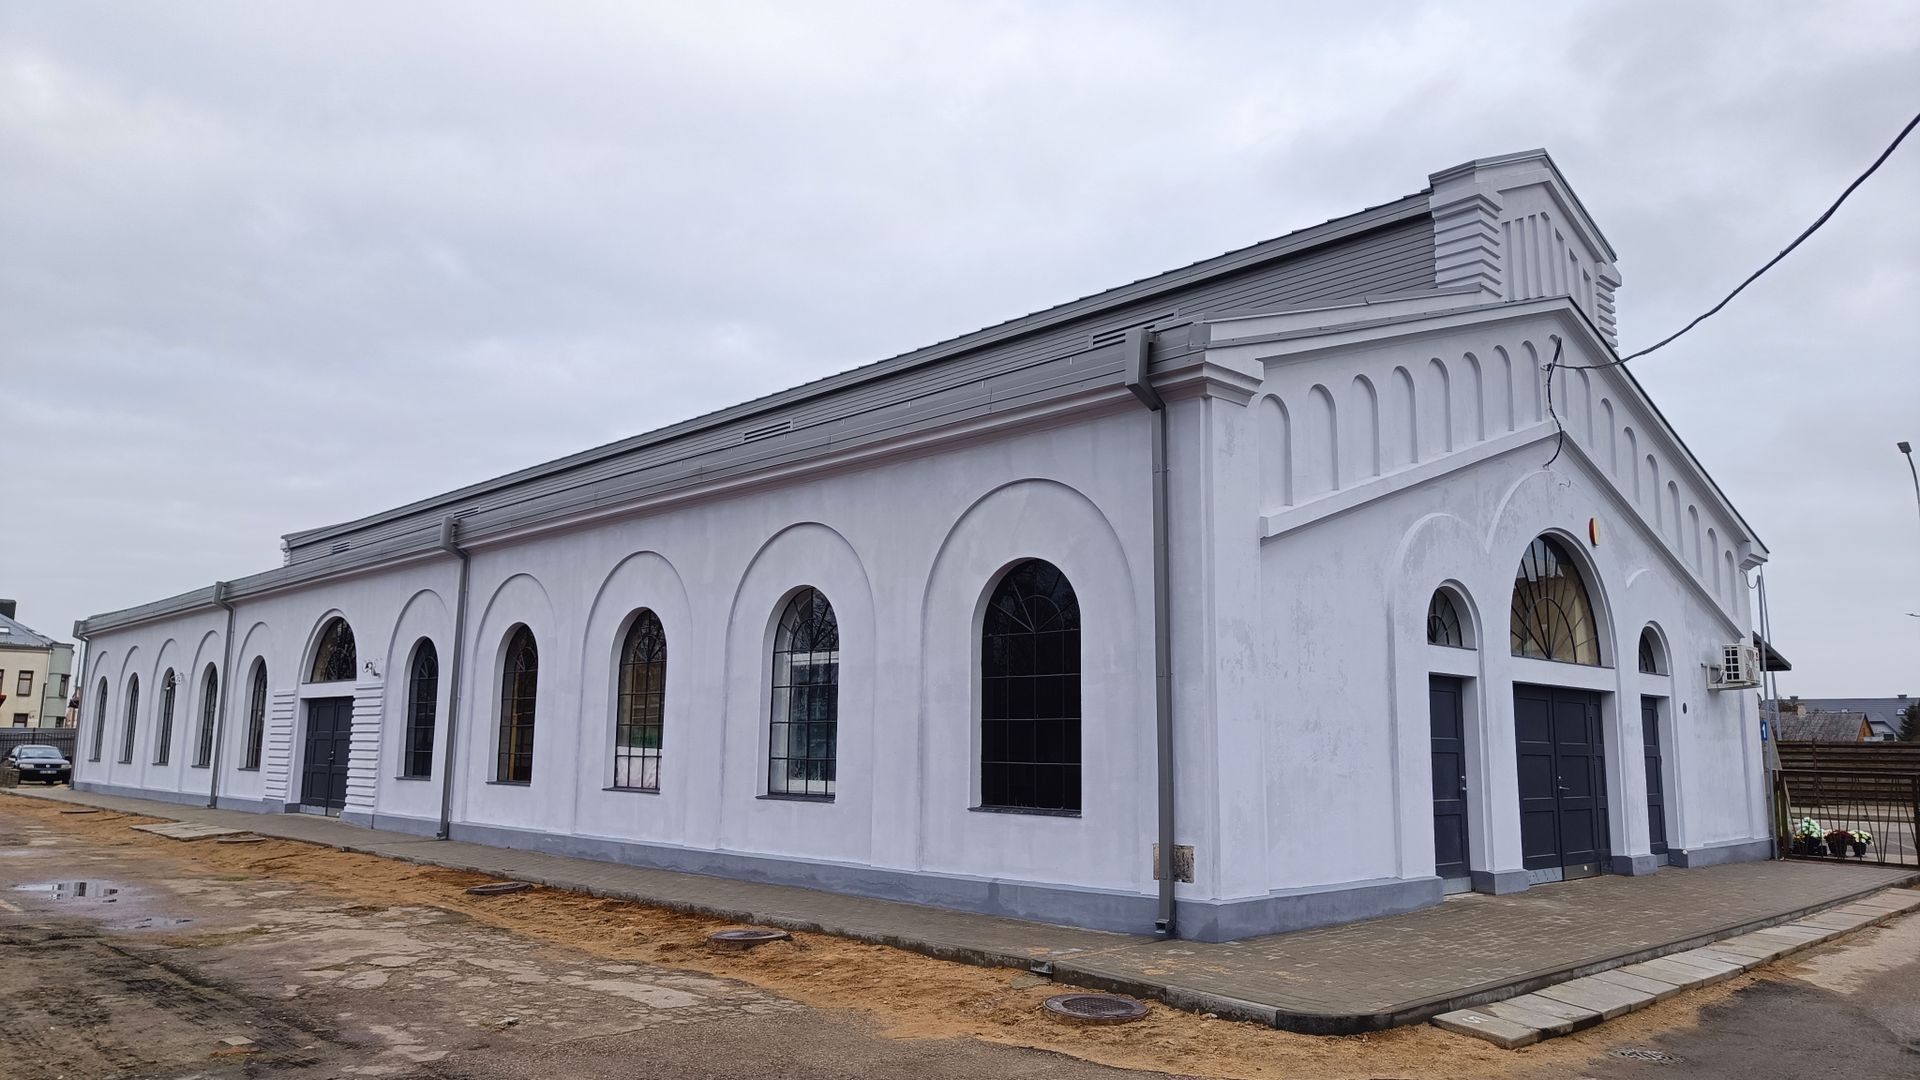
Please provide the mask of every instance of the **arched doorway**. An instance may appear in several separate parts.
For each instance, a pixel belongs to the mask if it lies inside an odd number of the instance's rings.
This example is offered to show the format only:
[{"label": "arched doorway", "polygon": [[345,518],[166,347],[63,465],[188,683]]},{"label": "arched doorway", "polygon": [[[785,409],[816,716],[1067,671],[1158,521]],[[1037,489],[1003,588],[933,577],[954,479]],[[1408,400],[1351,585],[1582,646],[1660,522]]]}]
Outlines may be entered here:
[{"label": "arched doorway", "polygon": [[1463,892],[1471,887],[1468,714],[1469,691],[1477,663],[1474,650],[1478,643],[1464,598],[1452,588],[1444,586],[1432,594],[1426,615],[1426,630],[1435,871],[1447,892]]},{"label": "arched doorway", "polygon": [[335,616],[322,627],[303,682],[341,688],[324,696],[304,696],[306,720],[301,750],[299,804],[303,810],[336,815],[345,806],[351,747],[353,703],[351,684],[358,669],[357,651],[352,629],[345,619]]},{"label": "arched doorway", "polygon": [[[1540,682],[1516,680],[1513,688],[1523,867],[1537,881],[1563,880],[1603,873],[1611,861],[1602,694],[1594,690],[1562,684],[1545,665],[1529,665],[1528,679],[1541,672]],[[1542,535],[1529,544],[1516,572],[1510,618],[1510,643],[1513,656],[1556,664],[1598,666],[1602,663],[1600,626],[1586,583],[1572,554],[1558,538]]]},{"label": "arched doorway", "polygon": [[1652,625],[1642,629],[1638,645],[1637,665],[1642,685],[1640,704],[1645,773],[1650,852],[1657,858],[1668,855],[1669,851],[1665,758],[1670,741],[1663,730],[1669,722],[1670,668],[1665,645]]}]

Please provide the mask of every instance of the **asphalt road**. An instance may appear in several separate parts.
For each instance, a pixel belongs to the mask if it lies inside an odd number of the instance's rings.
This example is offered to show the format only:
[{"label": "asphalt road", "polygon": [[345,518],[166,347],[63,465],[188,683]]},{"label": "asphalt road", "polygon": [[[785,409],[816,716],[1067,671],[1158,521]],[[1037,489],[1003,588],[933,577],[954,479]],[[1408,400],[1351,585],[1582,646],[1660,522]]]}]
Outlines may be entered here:
[{"label": "asphalt road", "polygon": [[[1768,1080],[1772,1078],[1874,1080],[1920,1077],[1920,917],[1911,916],[1762,969],[1765,977],[1702,1013],[1698,1024],[1668,1031],[1649,1040],[1613,1048],[1593,1061],[1583,1075],[1597,1078],[1685,1077],[1690,1080]],[[1641,1057],[1614,1056],[1623,1050]]]}]

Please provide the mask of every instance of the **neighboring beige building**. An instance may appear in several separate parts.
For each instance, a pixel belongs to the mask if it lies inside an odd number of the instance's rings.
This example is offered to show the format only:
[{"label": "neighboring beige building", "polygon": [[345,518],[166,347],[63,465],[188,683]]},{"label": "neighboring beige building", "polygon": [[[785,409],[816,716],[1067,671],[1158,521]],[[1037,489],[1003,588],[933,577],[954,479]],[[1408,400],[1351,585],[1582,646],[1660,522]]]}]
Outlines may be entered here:
[{"label": "neighboring beige building", "polygon": [[16,601],[0,598],[0,727],[57,727],[69,724],[70,681],[73,663],[73,645],[44,636],[16,620]]}]

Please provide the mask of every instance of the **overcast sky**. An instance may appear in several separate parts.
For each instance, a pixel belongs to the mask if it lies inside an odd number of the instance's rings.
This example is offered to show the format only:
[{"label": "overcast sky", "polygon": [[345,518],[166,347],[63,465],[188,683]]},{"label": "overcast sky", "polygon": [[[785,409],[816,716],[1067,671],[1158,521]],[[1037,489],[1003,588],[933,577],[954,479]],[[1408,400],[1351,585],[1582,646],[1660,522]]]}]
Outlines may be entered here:
[{"label": "overcast sky", "polygon": [[[278,565],[281,533],[360,515],[772,391],[1422,189],[1430,172],[1473,157],[1547,146],[1620,254],[1622,345],[1632,349],[1665,335],[1782,247],[1920,110],[1920,4],[1713,4],[1361,5],[1045,3],[701,4],[84,4],[67,0],[0,11],[0,596],[17,596],[26,623],[63,636],[75,619]],[[1920,137],[1915,137],[1817,237],[1718,318],[1635,368],[1655,400],[1767,544],[1775,639],[1796,665],[1781,690],[1811,695],[1919,693],[1920,512],[1896,440],[1920,440]]]}]

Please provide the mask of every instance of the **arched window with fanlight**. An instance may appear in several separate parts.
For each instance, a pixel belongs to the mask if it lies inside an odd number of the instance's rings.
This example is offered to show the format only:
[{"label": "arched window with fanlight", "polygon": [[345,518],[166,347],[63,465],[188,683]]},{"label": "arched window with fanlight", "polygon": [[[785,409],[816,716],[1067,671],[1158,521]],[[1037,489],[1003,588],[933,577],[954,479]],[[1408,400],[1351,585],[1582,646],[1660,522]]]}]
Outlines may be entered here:
[{"label": "arched window with fanlight", "polygon": [[1032,558],[1016,565],[1002,579],[987,603],[981,630],[981,724],[980,805],[987,809],[1079,813],[1082,803],[1081,624],[1076,592],[1065,575],[1050,563]]},{"label": "arched window with fanlight", "polygon": [[165,765],[169,761],[174,709],[177,692],[177,680],[173,670],[168,668],[161,681],[161,694],[157,719],[158,726],[156,751],[154,765]]},{"label": "arched window with fanlight", "polygon": [[131,675],[128,682],[127,699],[119,762],[125,764],[132,763],[135,747],[138,709],[139,683],[137,675]]},{"label": "arched window with fanlight", "polygon": [[406,778],[425,779],[431,776],[437,725],[438,671],[437,649],[430,638],[421,638],[415,646],[408,674],[408,694],[402,776]]},{"label": "arched window with fanlight", "polygon": [[210,663],[204,671],[199,722],[193,761],[193,766],[204,768],[210,765],[213,750],[219,679],[216,667]]},{"label": "arched window with fanlight", "polygon": [[1645,674],[1662,675],[1668,674],[1663,648],[1655,632],[1651,627],[1646,627],[1639,636],[1637,664],[1638,671]]},{"label": "arched window with fanlight", "polygon": [[516,626],[513,636],[507,639],[507,657],[499,675],[499,768],[493,777],[504,784],[532,784],[534,780],[534,707],[540,686],[540,646],[534,645],[534,633],[525,626]]},{"label": "arched window with fanlight", "polygon": [[655,612],[643,608],[633,619],[622,645],[619,664],[619,685],[613,745],[613,787],[626,790],[659,791],[664,723],[664,694],[667,660],[666,632]]},{"label": "arched window with fanlight", "polygon": [[93,732],[88,761],[97,762],[102,759],[108,707],[107,699],[108,691],[107,681],[103,678],[98,682]]},{"label": "arched window with fanlight", "polygon": [[496,780],[503,783],[530,783],[534,758],[535,716],[539,658],[535,638],[528,627],[521,625],[515,629],[508,642],[501,677],[501,703]]},{"label": "arched window with fanlight", "polygon": [[1433,593],[1427,614],[1426,627],[1427,640],[1429,644],[1460,648],[1468,647],[1464,626],[1455,602],[1451,594],[1446,589],[1438,589]]},{"label": "arched window with fanlight", "polygon": [[352,629],[344,618],[336,617],[329,620],[323,629],[314,655],[312,667],[308,676],[308,682],[335,682],[355,679],[358,669],[356,645]]},{"label": "arched window with fanlight", "polygon": [[1511,607],[1510,635],[1512,655],[1536,659],[1590,665],[1601,664],[1597,623],[1588,590],[1575,562],[1559,540],[1544,536],[1535,539],[1527,549],[1517,569]]},{"label": "arched window with fanlight", "polygon": [[252,669],[244,750],[240,769],[247,771],[259,770],[261,763],[266,713],[267,685],[267,669],[263,658],[256,658]]},{"label": "arched window with fanlight", "polygon": [[836,789],[838,694],[840,646],[837,618],[828,598],[816,588],[807,587],[794,594],[780,614],[774,639],[771,685],[768,794],[776,797],[831,798]]}]

